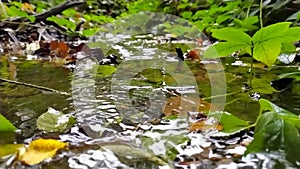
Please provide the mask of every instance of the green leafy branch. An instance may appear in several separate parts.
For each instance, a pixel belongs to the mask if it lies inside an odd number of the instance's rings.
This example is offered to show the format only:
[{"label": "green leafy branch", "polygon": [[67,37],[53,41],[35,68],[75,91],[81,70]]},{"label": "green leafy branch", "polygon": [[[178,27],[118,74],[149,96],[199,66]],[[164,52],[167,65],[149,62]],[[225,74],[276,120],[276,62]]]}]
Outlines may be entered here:
[{"label": "green leafy branch", "polygon": [[204,56],[206,58],[211,58],[222,57],[227,56],[237,51],[242,50],[251,55],[255,59],[265,64],[270,67],[274,64],[278,56],[281,52],[292,51],[296,50],[295,46],[293,46],[293,42],[300,40],[300,27],[294,27],[290,28],[290,22],[281,22],[279,23],[273,24],[266,27],[262,28],[258,31],[251,37],[246,33],[239,29],[233,28],[224,28],[220,29],[212,30],[212,36],[220,40],[220,42],[212,46],[205,51]]}]

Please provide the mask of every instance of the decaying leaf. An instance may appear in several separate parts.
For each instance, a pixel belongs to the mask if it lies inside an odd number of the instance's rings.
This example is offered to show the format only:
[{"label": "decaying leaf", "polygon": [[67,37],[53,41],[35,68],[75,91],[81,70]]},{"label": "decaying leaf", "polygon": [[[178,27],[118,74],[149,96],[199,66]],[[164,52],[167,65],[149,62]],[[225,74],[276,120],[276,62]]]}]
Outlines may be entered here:
[{"label": "decaying leaf", "polygon": [[182,115],[186,115],[188,111],[207,111],[214,108],[210,103],[202,99],[195,96],[195,97],[190,96],[186,97],[176,96],[178,97],[174,97],[168,98],[164,107],[163,114],[166,116],[176,115],[180,114]]},{"label": "decaying leaf", "polygon": [[31,165],[37,164],[48,158],[52,158],[56,153],[59,150],[63,149],[67,147],[67,143],[62,142],[57,140],[51,139],[37,139],[39,140],[35,140],[30,143],[28,148],[23,151],[19,151],[18,158],[18,160],[26,164]]}]

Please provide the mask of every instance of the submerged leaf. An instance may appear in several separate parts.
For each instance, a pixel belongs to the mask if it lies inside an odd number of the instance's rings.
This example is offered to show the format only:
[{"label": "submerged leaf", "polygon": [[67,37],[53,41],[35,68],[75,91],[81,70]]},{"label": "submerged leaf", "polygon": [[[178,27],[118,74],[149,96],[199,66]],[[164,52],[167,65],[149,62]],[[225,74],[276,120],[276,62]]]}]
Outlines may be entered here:
[{"label": "submerged leaf", "polygon": [[37,164],[41,162],[46,159],[51,158],[55,155],[58,150],[63,149],[66,147],[67,147],[67,143],[61,142],[57,140],[51,139],[39,139],[31,142],[28,148],[25,152],[20,152],[18,158],[18,160],[25,163],[25,164],[32,165]]},{"label": "submerged leaf", "polygon": [[117,70],[114,66],[104,65],[99,65],[98,68],[97,75],[98,77],[107,76],[112,74]]},{"label": "submerged leaf", "polygon": [[100,145],[105,149],[107,149],[111,151],[119,157],[121,162],[128,163],[130,159],[132,162],[139,160],[143,161],[152,162],[158,165],[159,165],[163,166],[168,165],[165,161],[155,156],[154,154],[150,153],[147,152],[141,149],[125,144],[119,143],[121,144],[116,143],[112,144],[108,144]]},{"label": "submerged leaf", "polygon": [[39,130],[43,130],[47,132],[61,132],[72,126],[75,122],[75,119],[71,116],[66,115],[50,107],[47,112],[41,115],[37,120],[37,126]]}]

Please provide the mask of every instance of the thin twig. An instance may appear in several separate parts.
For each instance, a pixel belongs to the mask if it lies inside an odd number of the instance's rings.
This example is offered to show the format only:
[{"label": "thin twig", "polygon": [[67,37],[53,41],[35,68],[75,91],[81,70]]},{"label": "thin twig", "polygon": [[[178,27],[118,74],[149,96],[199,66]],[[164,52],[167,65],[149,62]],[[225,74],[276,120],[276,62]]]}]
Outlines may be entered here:
[{"label": "thin twig", "polygon": [[6,19],[8,16],[5,8],[1,0],[0,0],[0,4],[2,9]]},{"label": "thin twig", "polygon": [[11,80],[2,78],[0,78],[0,81],[4,81],[5,82],[19,85],[26,86],[39,89],[52,92],[57,93],[64,95],[70,95],[70,93],[65,92],[61,91],[46,87],[32,84],[21,82]]}]

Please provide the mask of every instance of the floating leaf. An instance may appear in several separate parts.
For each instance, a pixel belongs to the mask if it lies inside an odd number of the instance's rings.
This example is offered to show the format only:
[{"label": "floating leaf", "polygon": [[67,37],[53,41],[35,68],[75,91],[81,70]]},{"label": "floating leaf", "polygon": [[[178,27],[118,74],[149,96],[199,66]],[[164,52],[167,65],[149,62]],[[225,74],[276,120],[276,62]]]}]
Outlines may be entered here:
[{"label": "floating leaf", "polygon": [[51,158],[55,155],[57,151],[65,148],[66,146],[67,148],[67,143],[62,142],[57,140],[51,139],[39,139],[31,142],[29,146],[24,153],[20,151],[18,156],[18,160],[25,163],[25,164],[32,165],[37,164],[41,162],[46,159]]},{"label": "floating leaf", "polygon": [[43,130],[47,132],[61,132],[69,128],[75,123],[75,119],[71,116],[66,115],[50,107],[49,107],[47,112],[41,115],[37,120],[37,125],[38,129]]},{"label": "floating leaf", "polygon": [[0,148],[0,157],[2,157],[8,155],[17,153],[19,148],[23,147],[25,145],[21,144],[4,144],[6,145],[1,145]]},{"label": "floating leaf", "polygon": [[210,114],[209,112],[209,117],[214,117],[216,118],[220,121],[221,125],[225,128],[222,131],[226,133],[234,133],[238,131],[242,130],[250,126],[248,122],[244,120],[240,119],[237,117],[227,112],[211,112]]},{"label": "floating leaf", "polygon": [[1,123],[0,128],[0,132],[15,132],[16,128],[17,127],[12,126],[14,125],[8,121],[4,116],[0,114],[0,125]]}]

